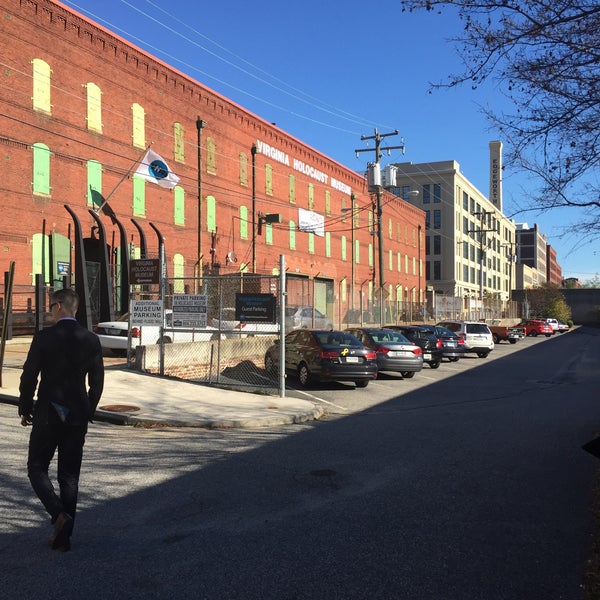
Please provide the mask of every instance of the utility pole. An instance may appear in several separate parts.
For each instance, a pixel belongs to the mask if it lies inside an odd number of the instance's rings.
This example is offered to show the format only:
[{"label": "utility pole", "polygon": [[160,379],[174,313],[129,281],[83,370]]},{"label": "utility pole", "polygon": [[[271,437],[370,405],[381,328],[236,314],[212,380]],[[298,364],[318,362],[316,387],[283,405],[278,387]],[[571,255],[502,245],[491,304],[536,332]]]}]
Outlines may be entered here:
[{"label": "utility pole", "polygon": [[[379,299],[380,325],[383,327],[385,323],[384,314],[384,305],[383,301],[384,293],[384,255],[382,225],[382,193],[381,178],[374,182],[376,197],[376,234],[378,239],[378,243]],[[380,134],[375,127],[373,136],[361,136],[361,141],[370,140],[375,140],[375,147],[371,148],[355,149],[356,157],[363,152],[375,152],[375,157],[376,173],[380,173],[379,165],[382,151],[387,151],[388,155],[395,149],[401,149],[403,154],[405,149],[404,145],[398,146],[381,147],[381,142],[383,138],[391,136],[398,135],[398,130],[388,133]],[[352,258],[354,262],[354,251]]]}]

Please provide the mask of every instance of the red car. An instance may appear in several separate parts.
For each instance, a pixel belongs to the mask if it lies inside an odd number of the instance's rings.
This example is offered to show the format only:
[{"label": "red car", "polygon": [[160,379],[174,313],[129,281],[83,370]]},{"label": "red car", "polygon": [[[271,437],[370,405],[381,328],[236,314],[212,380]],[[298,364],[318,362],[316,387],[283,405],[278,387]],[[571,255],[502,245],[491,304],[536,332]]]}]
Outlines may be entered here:
[{"label": "red car", "polygon": [[530,336],[534,337],[538,335],[544,335],[547,337],[551,337],[553,334],[553,329],[546,321],[542,320],[529,320],[521,322],[517,327],[524,329],[526,336]]}]

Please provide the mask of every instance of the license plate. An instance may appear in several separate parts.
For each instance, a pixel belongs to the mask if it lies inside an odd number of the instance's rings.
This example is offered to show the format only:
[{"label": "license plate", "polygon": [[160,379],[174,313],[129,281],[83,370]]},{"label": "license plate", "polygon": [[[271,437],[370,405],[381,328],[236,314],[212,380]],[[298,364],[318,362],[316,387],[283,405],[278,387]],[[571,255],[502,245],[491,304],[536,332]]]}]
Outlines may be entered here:
[{"label": "license plate", "polygon": [[401,356],[402,353],[398,351],[390,351],[388,354],[389,357],[391,358],[395,358]]},{"label": "license plate", "polygon": [[359,358],[357,357],[346,357],[346,363],[359,363]]},{"label": "license plate", "polygon": [[429,353],[424,353],[423,355],[423,359],[426,360],[430,360],[432,357],[433,356]]}]

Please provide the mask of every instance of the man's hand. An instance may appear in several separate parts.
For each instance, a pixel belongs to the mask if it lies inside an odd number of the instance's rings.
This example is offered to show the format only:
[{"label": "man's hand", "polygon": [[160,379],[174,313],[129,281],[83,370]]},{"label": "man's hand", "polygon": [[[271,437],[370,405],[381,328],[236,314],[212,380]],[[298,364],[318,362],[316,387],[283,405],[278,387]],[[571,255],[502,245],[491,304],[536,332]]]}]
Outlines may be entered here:
[{"label": "man's hand", "polygon": [[32,425],[33,419],[31,414],[21,415],[21,425],[23,426],[27,426]]}]

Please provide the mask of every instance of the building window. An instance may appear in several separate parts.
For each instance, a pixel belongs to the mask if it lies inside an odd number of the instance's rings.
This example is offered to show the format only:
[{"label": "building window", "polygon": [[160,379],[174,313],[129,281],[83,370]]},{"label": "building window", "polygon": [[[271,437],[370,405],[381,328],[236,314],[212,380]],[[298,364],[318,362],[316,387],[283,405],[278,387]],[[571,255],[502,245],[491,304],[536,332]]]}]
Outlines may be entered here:
[{"label": "building window", "polygon": [[431,252],[430,240],[430,236],[426,236],[425,239],[425,251],[426,255],[429,255]]},{"label": "building window", "polygon": [[176,186],[173,191],[174,191],[174,223],[177,225],[185,225],[185,193],[184,189],[180,186]]},{"label": "building window", "polygon": [[468,265],[463,265],[463,281],[468,282],[469,280],[469,269]]},{"label": "building window", "polygon": [[206,160],[206,169],[209,174],[216,175],[216,145],[214,139],[211,137],[207,137],[206,146],[206,151],[207,155]]},{"label": "building window", "polygon": [[423,204],[429,204],[430,202],[430,187],[432,187],[428,184],[424,184],[426,185],[423,185]]},{"label": "building window", "polygon": [[239,210],[240,226],[239,233],[241,239],[248,239],[248,210],[246,206],[240,206]]},{"label": "building window", "polygon": [[289,247],[292,251],[296,249],[296,225],[294,221],[290,220],[289,225]]},{"label": "building window", "polygon": [[314,186],[311,182],[308,185],[308,209],[313,211],[314,207]]},{"label": "building window", "polygon": [[431,270],[430,263],[431,262],[427,261],[425,267],[426,265],[426,270],[425,268],[426,273],[425,278],[426,276],[426,280],[431,280]]},{"label": "building window", "polygon": [[428,229],[430,228],[431,224],[431,211],[427,210],[425,212],[425,228]]},{"label": "building window", "polygon": [[433,279],[436,280],[441,280],[441,261],[433,261]]},{"label": "building window", "polygon": [[265,194],[271,196],[273,195],[273,170],[271,164],[265,164]]},{"label": "building window", "polygon": [[132,141],[134,146],[138,148],[146,148],[145,133],[145,112],[142,106],[135,102],[131,107],[132,111]]},{"label": "building window", "polygon": [[355,240],[354,253],[354,258],[355,264],[360,264],[360,244],[359,240]]},{"label": "building window", "polygon": [[184,281],[185,273],[185,260],[183,255],[176,253],[173,257],[173,293],[185,293],[185,279]]},{"label": "building window", "polygon": [[93,207],[94,205],[91,189],[92,189],[101,194],[102,192],[102,165],[98,161],[92,160],[87,161],[87,188],[86,192],[87,196],[87,202],[88,206]]},{"label": "building window", "polygon": [[184,163],[185,161],[184,129],[182,123],[174,122],[174,157],[176,162]]},{"label": "building window", "polygon": [[248,160],[247,156],[245,152],[240,152],[239,157],[239,177],[240,185],[247,187],[248,185]]},{"label": "building window", "polygon": [[134,216],[145,216],[145,180],[138,176],[134,175],[132,179],[133,181],[133,212]]},{"label": "building window", "polygon": [[289,176],[289,202],[295,205],[296,201],[295,177],[295,176],[291,174]]},{"label": "building window", "polygon": [[441,201],[441,185],[439,184],[433,184],[433,189],[434,203],[440,203]]},{"label": "building window", "polygon": [[331,256],[331,236],[330,232],[326,232],[325,235],[325,251],[326,257],[330,258]]},{"label": "building window", "polygon": [[347,259],[347,241],[346,236],[342,235],[341,238],[341,259],[344,261],[348,260]]},{"label": "building window", "polygon": [[397,271],[400,272],[401,272],[402,268],[401,253],[399,251],[397,254]]},{"label": "building window", "polygon": [[434,222],[433,227],[435,229],[440,229],[441,227],[441,210],[437,209],[433,211]]},{"label": "building window", "polygon": [[389,219],[388,222],[388,237],[390,240],[393,239],[393,223],[392,219]]},{"label": "building window", "polygon": [[368,264],[371,268],[372,267],[374,262],[374,248],[372,243],[371,243],[369,244],[368,245]]},{"label": "building window", "polygon": [[462,193],[463,201],[463,210],[468,211],[469,205],[468,194],[465,192]]},{"label": "building window", "polygon": [[388,268],[391,272],[393,269],[393,252],[394,251],[390,250],[388,252]]},{"label": "building window", "polygon": [[308,250],[309,254],[314,254],[315,252],[315,237],[314,233],[310,232],[308,234]]},{"label": "building window", "polygon": [[32,60],[33,80],[33,110],[40,111],[51,115],[51,70],[49,64],[38,58]]},{"label": "building window", "polygon": [[265,224],[265,241],[267,245],[272,245],[273,243],[273,225],[269,223]]},{"label": "building window", "polygon": [[102,133],[101,97],[102,93],[99,87],[94,82],[88,82],[86,85],[87,99],[87,124],[88,130],[93,131],[98,133]]},{"label": "building window", "polygon": [[433,236],[433,254],[438,255],[442,254],[441,249],[441,237],[440,235],[437,235]]},{"label": "building window", "polygon": [[331,195],[329,190],[325,190],[325,209],[326,215],[331,215]]},{"label": "building window", "polygon": [[206,197],[206,221],[207,231],[212,232],[216,232],[216,200],[214,196],[210,195]]},{"label": "building window", "polygon": [[50,181],[50,152],[49,147],[42,143],[39,142],[32,145],[33,159],[33,181],[32,185],[33,193],[43,195],[49,196],[51,192]]}]

